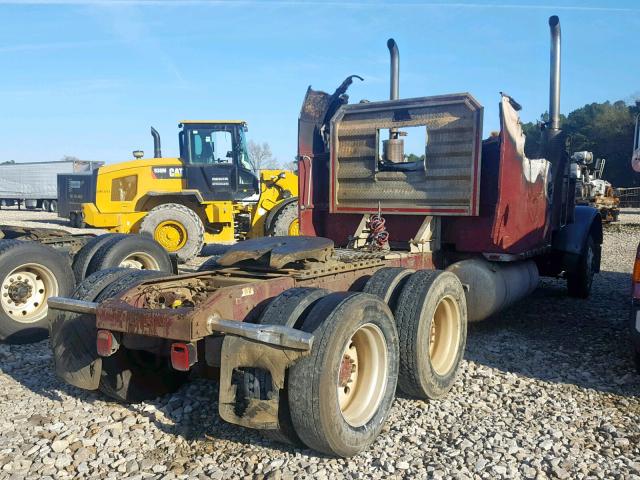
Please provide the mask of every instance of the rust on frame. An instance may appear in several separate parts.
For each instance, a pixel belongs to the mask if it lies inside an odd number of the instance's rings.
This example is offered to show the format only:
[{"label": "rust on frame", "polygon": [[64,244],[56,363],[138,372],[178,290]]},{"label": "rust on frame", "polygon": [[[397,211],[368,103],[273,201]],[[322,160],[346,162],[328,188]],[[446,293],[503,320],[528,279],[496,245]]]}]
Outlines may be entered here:
[{"label": "rust on frame", "polygon": [[188,341],[192,341],[191,328],[190,309],[185,308],[171,309],[151,309],[134,307],[119,299],[110,299],[98,305],[96,316],[96,325],[98,329],[104,329],[126,333]]}]

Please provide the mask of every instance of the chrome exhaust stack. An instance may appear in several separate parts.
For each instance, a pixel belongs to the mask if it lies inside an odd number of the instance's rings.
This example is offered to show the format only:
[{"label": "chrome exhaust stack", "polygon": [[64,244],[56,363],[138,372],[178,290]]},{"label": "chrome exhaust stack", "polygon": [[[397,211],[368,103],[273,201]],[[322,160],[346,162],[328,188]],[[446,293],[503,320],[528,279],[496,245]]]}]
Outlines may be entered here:
[{"label": "chrome exhaust stack", "polygon": [[397,44],[394,39],[390,38],[387,42],[387,46],[389,50],[390,54],[390,100],[395,100],[399,99],[399,50]]},{"label": "chrome exhaust stack", "polygon": [[560,21],[558,17],[554,15],[549,18],[549,22],[551,38],[550,61],[550,80],[549,103],[549,128],[556,131],[560,129],[560,94],[561,54],[561,32]]},{"label": "chrome exhaust stack", "polygon": [[[389,139],[383,142],[384,158],[387,162],[400,163],[404,162],[404,141],[400,137],[400,132],[395,128],[389,129]],[[399,100],[399,50],[397,44],[394,39],[390,38],[387,42],[387,46],[390,54],[390,100]]]}]

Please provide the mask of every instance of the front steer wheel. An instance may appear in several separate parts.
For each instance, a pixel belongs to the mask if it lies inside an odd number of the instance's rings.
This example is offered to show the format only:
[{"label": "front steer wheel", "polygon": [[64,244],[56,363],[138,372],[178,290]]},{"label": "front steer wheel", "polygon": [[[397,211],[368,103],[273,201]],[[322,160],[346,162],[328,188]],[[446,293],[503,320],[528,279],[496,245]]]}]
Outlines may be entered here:
[{"label": "front steer wheel", "polygon": [[304,320],[301,330],[314,333],[314,340],[310,355],[301,359],[290,368],[288,388],[289,406],[294,427],[302,442],[311,448],[330,455],[349,457],[357,454],[367,448],[376,438],[384,425],[393,403],[397,379],[399,358],[397,333],[392,313],[382,300],[369,294],[348,292],[329,294],[317,302]]},{"label": "front steer wheel", "polygon": [[0,339],[9,343],[30,343],[45,339],[48,334],[48,312],[47,299],[51,296],[68,296],[74,288],[74,278],[67,258],[52,248],[32,241],[0,240]]},{"label": "front steer wheel", "polygon": [[589,235],[578,260],[578,264],[573,272],[568,272],[566,276],[567,282],[567,287],[569,296],[577,298],[589,298],[594,276],[597,269],[598,254],[596,249],[596,245],[594,241],[593,236]]}]

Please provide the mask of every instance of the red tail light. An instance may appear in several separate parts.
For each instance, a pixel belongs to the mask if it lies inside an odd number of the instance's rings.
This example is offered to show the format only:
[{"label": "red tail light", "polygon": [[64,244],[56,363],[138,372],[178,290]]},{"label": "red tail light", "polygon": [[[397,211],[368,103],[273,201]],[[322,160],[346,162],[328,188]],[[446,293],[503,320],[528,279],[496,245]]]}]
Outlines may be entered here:
[{"label": "red tail light", "polygon": [[97,354],[103,357],[107,357],[115,353],[118,349],[119,345],[114,335],[110,331],[106,330],[98,330],[96,343],[97,347]]},{"label": "red tail light", "polygon": [[173,343],[171,346],[171,362],[174,369],[181,371],[187,371],[197,362],[197,352],[196,345],[192,343]]}]

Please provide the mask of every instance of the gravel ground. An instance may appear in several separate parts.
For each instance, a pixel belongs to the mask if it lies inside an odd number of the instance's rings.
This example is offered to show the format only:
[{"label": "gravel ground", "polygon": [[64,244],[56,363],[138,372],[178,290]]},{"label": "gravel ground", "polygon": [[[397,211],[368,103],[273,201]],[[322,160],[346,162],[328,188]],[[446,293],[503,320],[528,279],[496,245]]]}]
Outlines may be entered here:
[{"label": "gravel ground", "polygon": [[[48,342],[24,346],[0,346],[0,478],[65,478],[74,477],[125,478],[450,478],[640,478],[640,378],[633,368],[627,328],[629,277],[636,246],[640,238],[640,211],[624,211],[620,223],[606,228],[602,273],[598,274],[590,301],[567,298],[563,281],[544,280],[534,295],[500,315],[479,324],[470,325],[466,358],[457,384],[444,401],[425,402],[399,397],[383,433],[369,450],[350,460],[333,459],[271,443],[252,431],[223,423],[217,416],[217,388],[211,381],[195,380],[181,389],[177,394],[148,403],[128,407],[108,401],[98,395],[67,386],[54,377]],[[6,223],[6,212],[1,211],[0,223]]]}]

